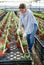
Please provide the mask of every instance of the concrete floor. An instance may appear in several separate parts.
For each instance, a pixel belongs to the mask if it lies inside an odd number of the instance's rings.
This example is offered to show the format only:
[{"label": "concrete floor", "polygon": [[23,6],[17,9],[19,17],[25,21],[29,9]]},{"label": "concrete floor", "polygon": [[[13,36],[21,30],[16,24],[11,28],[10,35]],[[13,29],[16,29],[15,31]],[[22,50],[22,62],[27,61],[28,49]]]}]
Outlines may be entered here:
[{"label": "concrete floor", "polygon": [[32,52],[32,56],[34,61],[34,65],[42,65],[40,60],[35,51],[34,47],[33,45]]}]

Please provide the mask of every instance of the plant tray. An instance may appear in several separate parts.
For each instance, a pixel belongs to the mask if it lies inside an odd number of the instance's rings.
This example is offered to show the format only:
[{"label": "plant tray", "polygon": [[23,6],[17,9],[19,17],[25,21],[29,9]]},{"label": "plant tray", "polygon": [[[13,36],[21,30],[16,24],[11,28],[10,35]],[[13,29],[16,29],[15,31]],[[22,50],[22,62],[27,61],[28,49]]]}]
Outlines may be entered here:
[{"label": "plant tray", "polygon": [[35,36],[35,42],[34,46],[38,56],[39,56],[40,59],[43,64],[44,65],[44,41],[40,40],[39,37],[40,36]]},{"label": "plant tray", "polygon": [[23,58],[23,53],[20,52],[18,48],[17,49],[15,43],[13,43],[11,42],[10,50],[6,51],[6,56],[4,58],[0,58],[0,65],[32,65],[32,58],[30,56],[30,59]]}]

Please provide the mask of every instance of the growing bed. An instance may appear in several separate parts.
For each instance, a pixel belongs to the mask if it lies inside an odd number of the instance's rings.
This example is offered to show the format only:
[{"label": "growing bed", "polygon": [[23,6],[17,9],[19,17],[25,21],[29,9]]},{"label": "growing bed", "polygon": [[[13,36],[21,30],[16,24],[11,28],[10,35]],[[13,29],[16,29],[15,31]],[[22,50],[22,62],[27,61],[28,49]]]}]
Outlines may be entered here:
[{"label": "growing bed", "polygon": [[39,18],[44,19],[44,13],[41,13],[33,12],[34,15]]},{"label": "growing bed", "polygon": [[8,64],[13,65],[14,64],[15,65],[20,64],[18,65],[23,65],[21,64],[26,65],[24,64],[29,65],[27,64],[31,65],[32,65],[32,60],[30,56],[30,59],[25,59],[23,58],[23,54],[20,52],[18,48],[16,48],[15,43],[11,43],[11,46],[9,51],[7,52],[5,57],[4,58],[0,58],[0,65],[10,65]]},{"label": "growing bed", "polygon": [[6,14],[7,13],[2,10],[0,10],[0,19],[1,21]]},{"label": "growing bed", "polygon": [[[16,29],[17,29],[17,25],[19,20],[17,17],[14,12],[8,12],[4,18],[4,20],[1,21],[0,24],[1,24],[0,29],[2,32],[1,36],[0,36],[0,41],[1,43],[0,43],[0,65],[22,65],[23,64],[23,65],[28,65],[29,64],[29,65],[32,65],[32,58],[31,58],[30,53],[26,53],[26,56],[24,55],[24,53],[19,50],[21,49],[21,46],[19,48],[16,46],[16,39],[15,39]],[[19,39],[19,42],[22,41]],[[18,38],[21,38],[18,36]],[[2,29],[4,29],[2,30]],[[2,28],[3,27],[3,28]],[[9,36],[9,37],[8,36]],[[24,56],[25,56],[25,57]],[[29,56],[29,57],[28,57]]]}]

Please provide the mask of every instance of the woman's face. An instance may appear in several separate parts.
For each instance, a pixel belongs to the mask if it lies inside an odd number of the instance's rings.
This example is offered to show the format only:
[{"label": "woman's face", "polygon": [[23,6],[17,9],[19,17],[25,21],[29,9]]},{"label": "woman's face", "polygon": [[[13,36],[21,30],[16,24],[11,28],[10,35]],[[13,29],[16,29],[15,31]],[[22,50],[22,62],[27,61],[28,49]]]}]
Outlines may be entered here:
[{"label": "woman's face", "polygon": [[20,9],[20,11],[23,15],[26,11],[26,9]]}]

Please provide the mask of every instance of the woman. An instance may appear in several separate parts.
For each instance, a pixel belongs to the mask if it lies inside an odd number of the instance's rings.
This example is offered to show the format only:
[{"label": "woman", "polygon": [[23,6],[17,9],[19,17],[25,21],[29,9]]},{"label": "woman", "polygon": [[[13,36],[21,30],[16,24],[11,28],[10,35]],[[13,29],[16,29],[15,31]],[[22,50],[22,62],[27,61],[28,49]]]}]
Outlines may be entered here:
[{"label": "woman", "polygon": [[29,51],[31,51],[32,47],[34,43],[34,37],[36,33],[38,25],[35,18],[32,13],[31,10],[27,9],[26,10],[26,5],[22,3],[22,5],[21,3],[19,7],[20,13],[20,19],[19,26],[17,32],[18,34],[20,31],[20,29],[23,24],[24,28],[24,31],[23,38],[27,38],[28,46]]}]

